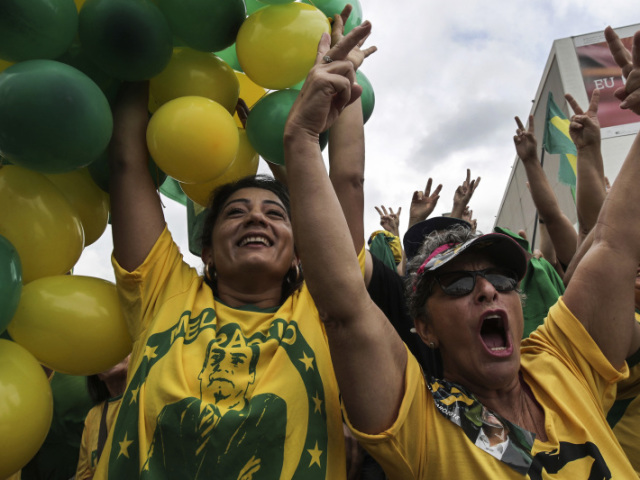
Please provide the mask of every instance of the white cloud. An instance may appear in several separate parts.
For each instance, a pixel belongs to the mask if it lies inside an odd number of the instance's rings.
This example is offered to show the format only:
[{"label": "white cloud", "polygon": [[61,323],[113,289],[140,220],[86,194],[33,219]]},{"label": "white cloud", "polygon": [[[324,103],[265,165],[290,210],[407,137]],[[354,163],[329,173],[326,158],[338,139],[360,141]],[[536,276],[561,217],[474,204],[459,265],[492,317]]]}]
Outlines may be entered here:
[{"label": "white cloud", "polygon": [[[379,51],[367,60],[362,68],[373,85],[376,96],[375,112],[366,126],[367,152],[365,230],[367,235],[378,228],[379,217],[373,207],[381,204],[403,208],[401,229],[406,228],[410,198],[415,189],[423,189],[428,176],[444,186],[436,213],[449,211],[455,187],[464,179],[468,167],[474,176],[482,176],[482,181],[471,203],[482,230],[490,230],[499,207],[515,155],[512,140],[515,128],[514,116],[527,117],[550,50],[555,39],[599,31],[609,24],[618,27],[640,22],[640,8],[627,1],[590,2],[586,0],[545,1],[535,2],[522,0],[485,2],[459,1],[454,3],[417,0],[361,0],[364,17],[372,21],[374,28],[368,44],[379,46]],[[87,248],[75,272],[90,271],[101,275],[109,268],[110,243],[102,239],[97,246]],[[191,265],[201,265],[200,259],[186,254],[186,216],[184,209],[170,200],[166,200],[166,213],[171,230]]]}]

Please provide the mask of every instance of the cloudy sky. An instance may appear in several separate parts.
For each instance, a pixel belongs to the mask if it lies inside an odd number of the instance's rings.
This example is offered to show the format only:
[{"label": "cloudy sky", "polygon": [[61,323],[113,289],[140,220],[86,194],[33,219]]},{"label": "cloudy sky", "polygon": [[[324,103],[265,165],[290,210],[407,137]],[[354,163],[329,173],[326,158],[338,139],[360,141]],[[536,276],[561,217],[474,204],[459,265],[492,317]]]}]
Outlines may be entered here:
[{"label": "cloudy sky", "polygon": [[[540,1],[520,0],[482,2],[461,0],[453,4],[423,0],[360,0],[364,16],[373,23],[373,32],[368,43],[380,49],[360,67],[373,85],[376,97],[375,111],[366,126],[367,157],[365,226],[368,233],[379,228],[379,218],[374,205],[402,206],[401,233],[406,229],[410,199],[414,190],[423,189],[429,176],[444,186],[435,214],[450,211],[454,189],[464,180],[467,168],[483,179],[470,204],[482,231],[491,230],[516,156],[512,140],[515,128],[514,115],[527,118],[554,40],[603,30],[608,24],[616,28],[640,22],[640,8],[627,0],[600,2],[581,0]],[[113,279],[110,262],[111,242],[108,229],[99,241],[86,248],[74,273]],[[184,208],[169,199],[164,199],[169,226],[190,264],[200,267],[200,260],[187,253],[186,214]]]}]

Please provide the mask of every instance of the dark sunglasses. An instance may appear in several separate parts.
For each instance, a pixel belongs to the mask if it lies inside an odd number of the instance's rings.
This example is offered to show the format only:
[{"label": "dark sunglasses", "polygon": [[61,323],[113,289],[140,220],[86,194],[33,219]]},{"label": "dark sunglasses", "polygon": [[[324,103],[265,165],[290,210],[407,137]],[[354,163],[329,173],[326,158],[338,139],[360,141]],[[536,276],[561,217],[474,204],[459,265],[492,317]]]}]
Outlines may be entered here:
[{"label": "dark sunglasses", "polygon": [[443,273],[434,277],[445,294],[453,296],[463,296],[472,292],[475,286],[477,276],[480,276],[487,280],[498,292],[509,292],[516,289],[518,281],[517,275],[512,271],[493,267],[476,271],[459,271]]}]

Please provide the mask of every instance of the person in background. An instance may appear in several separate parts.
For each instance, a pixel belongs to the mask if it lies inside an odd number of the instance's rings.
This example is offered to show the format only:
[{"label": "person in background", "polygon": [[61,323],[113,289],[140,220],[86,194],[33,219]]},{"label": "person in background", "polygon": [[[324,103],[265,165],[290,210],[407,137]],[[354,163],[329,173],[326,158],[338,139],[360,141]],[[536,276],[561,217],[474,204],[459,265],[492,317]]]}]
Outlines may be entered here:
[{"label": "person in background", "polygon": [[514,117],[517,125],[516,134],[513,139],[517,155],[525,168],[530,192],[538,214],[539,220],[545,227],[553,244],[557,260],[562,272],[566,270],[575,253],[578,240],[578,236],[571,222],[561,209],[540,162],[538,157],[533,116],[529,116],[528,127],[525,127],[519,117]]},{"label": "person in background", "polygon": [[95,405],[88,413],[85,420],[80,447],[79,457],[75,476],[75,480],[89,480],[93,478],[109,431],[113,424],[126,387],[126,380],[130,356],[129,354],[125,359],[107,371],[87,377],[87,383],[90,395]]}]

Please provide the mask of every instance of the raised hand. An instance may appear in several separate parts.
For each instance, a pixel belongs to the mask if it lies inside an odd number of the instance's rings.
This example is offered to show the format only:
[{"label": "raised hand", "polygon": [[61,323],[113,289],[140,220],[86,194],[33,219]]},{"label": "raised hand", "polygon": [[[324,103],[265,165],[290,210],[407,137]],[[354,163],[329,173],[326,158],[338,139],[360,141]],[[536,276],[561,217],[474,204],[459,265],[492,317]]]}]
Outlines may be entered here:
[{"label": "raised hand", "polygon": [[472,196],[480,182],[481,176],[474,180],[471,179],[470,169],[467,169],[467,175],[465,181],[460,185],[459,185],[454,193],[453,210],[452,208],[451,216],[457,218],[461,218],[465,207],[467,206]]},{"label": "raised hand", "polygon": [[285,136],[306,133],[314,137],[331,127],[344,108],[358,99],[362,92],[362,87],[356,83],[355,70],[353,63],[347,60],[349,53],[371,33],[371,24],[366,20],[331,47],[331,37],[327,34],[323,34],[319,44],[315,64],[310,71],[298,97],[290,113],[285,129]]},{"label": "raised hand", "polygon": [[537,141],[535,137],[533,117],[531,114],[529,117],[529,124],[528,129],[525,129],[520,119],[516,115],[515,119],[517,126],[516,134],[513,139],[518,157],[525,162],[533,160],[538,160],[537,147]]},{"label": "raised hand", "polygon": [[612,28],[609,25],[604,32],[607,43],[616,63],[621,67],[623,75],[626,80],[625,86],[620,88],[615,92],[615,96],[623,102],[619,106],[624,109],[630,109],[635,113],[640,115],[640,31],[636,32],[633,39],[632,53],[628,51]]},{"label": "raised hand", "polygon": [[[353,7],[349,4],[347,4],[341,13],[334,16],[334,20],[332,25],[331,40],[331,45],[332,47],[341,41],[344,35],[344,27],[352,11]],[[369,35],[368,33],[348,54],[347,59],[352,62],[356,70],[361,66],[365,58],[377,51],[377,47],[372,46],[362,50],[362,47]]]},{"label": "raised hand", "polygon": [[470,209],[467,205],[463,211],[461,218],[466,221],[471,225],[471,228],[472,232],[475,232],[477,227],[477,220],[473,218],[473,210]]},{"label": "raised hand", "polygon": [[380,216],[380,225],[387,231],[391,233],[396,236],[399,236],[399,218],[401,211],[401,206],[395,214],[392,208],[387,209],[384,205],[379,208],[376,206],[375,208]]},{"label": "raised hand", "polygon": [[571,118],[569,133],[577,149],[593,146],[599,147],[601,142],[600,129],[600,125],[597,115],[600,96],[600,91],[597,89],[593,91],[588,109],[585,113],[571,94],[566,94],[565,97],[575,113]]},{"label": "raised hand", "polygon": [[415,224],[428,218],[435,208],[440,197],[439,194],[442,188],[442,184],[438,185],[435,190],[431,194],[432,182],[432,178],[429,178],[424,191],[414,191],[412,198],[410,208],[409,228]]}]

